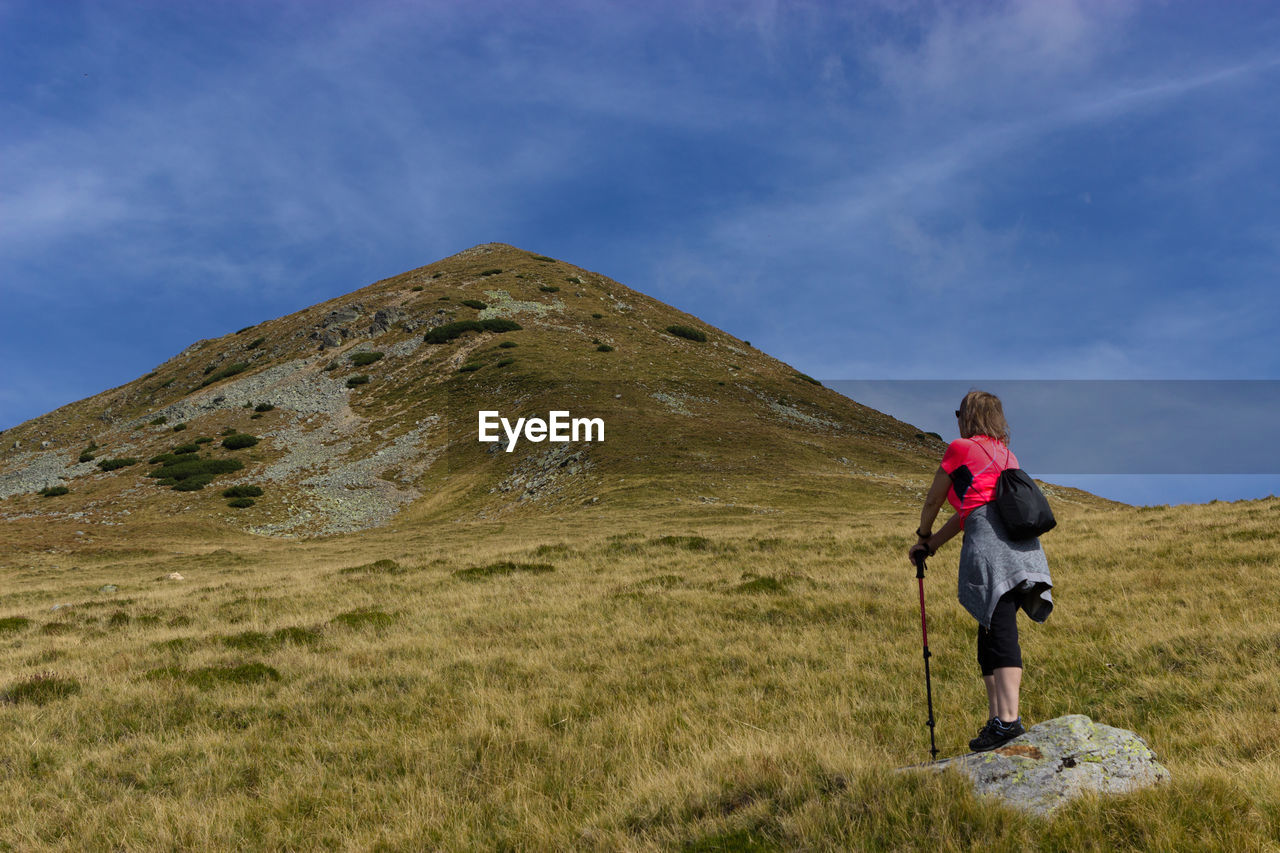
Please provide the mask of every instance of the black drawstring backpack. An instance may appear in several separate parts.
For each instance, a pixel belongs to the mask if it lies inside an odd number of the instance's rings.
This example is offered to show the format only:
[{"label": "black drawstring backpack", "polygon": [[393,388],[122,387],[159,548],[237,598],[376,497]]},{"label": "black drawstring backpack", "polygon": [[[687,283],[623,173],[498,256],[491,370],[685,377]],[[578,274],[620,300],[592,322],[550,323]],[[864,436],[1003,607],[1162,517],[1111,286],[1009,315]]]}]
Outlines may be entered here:
[{"label": "black drawstring backpack", "polygon": [[1057,525],[1047,499],[1029,475],[1022,469],[1005,467],[997,479],[993,502],[1010,538],[1015,541],[1035,538],[1051,530]]}]

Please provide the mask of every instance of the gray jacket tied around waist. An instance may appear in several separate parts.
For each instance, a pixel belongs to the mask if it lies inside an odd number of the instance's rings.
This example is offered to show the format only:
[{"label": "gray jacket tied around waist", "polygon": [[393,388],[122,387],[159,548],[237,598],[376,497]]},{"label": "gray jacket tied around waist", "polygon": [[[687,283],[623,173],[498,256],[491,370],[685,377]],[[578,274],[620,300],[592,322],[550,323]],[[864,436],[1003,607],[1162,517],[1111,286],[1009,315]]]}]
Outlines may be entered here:
[{"label": "gray jacket tied around waist", "polygon": [[973,509],[965,521],[958,579],[958,598],[963,607],[982,625],[988,628],[997,602],[1006,593],[1014,589],[1022,590],[1021,607],[1034,622],[1045,622],[1054,606],[1051,594],[1052,583],[1046,557],[1037,538],[1020,541],[1011,541],[993,504],[989,503]]}]

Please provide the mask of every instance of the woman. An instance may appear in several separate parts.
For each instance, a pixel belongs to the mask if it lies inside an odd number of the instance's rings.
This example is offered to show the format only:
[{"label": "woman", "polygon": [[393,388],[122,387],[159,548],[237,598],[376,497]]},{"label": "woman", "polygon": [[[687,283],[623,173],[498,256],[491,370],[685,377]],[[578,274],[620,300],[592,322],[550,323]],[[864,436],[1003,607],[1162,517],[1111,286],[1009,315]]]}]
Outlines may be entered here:
[{"label": "woman", "polygon": [[[1011,541],[992,501],[1000,471],[1020,466],[1008,447],[1009,431],[998,396],[976,390],[968,392],[956,413],[961,438],[948,446],[923,506],[917,542],[908,553],[913,566],[918,555],[933,556],[938,548],[962,529],[965,533],[960,556],[958,592],[959,601],[978,622],[977,655],[988,697],[989,720],[969,745],[973,752],[991,750],[1024,733],[1018,707],[1022,665],[1016,618],[1018,609],[1025,610],[1034,621],[1045,622],[1053,606],[1049,568],[1038,539]],[[936,533],[930,530],[945,498],[957,511]]]}]

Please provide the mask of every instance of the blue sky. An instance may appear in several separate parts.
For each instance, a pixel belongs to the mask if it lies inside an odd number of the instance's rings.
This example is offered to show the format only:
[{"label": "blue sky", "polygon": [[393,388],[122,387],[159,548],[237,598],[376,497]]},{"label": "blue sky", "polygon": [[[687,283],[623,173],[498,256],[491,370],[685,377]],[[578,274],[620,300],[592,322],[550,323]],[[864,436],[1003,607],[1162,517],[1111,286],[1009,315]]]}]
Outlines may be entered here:
[{"label": "blue sky", "polygon": [[[1280,7],[1269,3],[1149,2],[555,2],[24,2],[0,0],[0,290],[6,317],[1,337],[0,428],[138,377],[191,343],[302,308],[485,241],[507,242],[596,270],[722,327],[809,374],[823,379],[1280,379],[1274,328],[1280,309],[1280,158]],[[1280,489],[1275,478],[1232,478],[1180,492],[1161,486],[1161,502],[1264,495]]]}]

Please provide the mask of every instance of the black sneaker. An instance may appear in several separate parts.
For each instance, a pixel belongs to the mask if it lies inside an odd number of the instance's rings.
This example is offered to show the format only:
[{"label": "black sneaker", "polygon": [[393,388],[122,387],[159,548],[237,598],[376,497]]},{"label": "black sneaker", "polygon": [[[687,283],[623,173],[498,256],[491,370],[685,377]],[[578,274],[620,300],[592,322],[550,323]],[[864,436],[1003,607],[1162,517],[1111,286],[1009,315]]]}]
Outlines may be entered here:
[{"label": "black sneaker", "polygon": [[1020,718],[1010,723],[1006,723],[993,717],[975,739],[970,742],[970,747],[973,752],[982,752],[994,749],[1012,740],[1026,732],[1021,722]]}]

